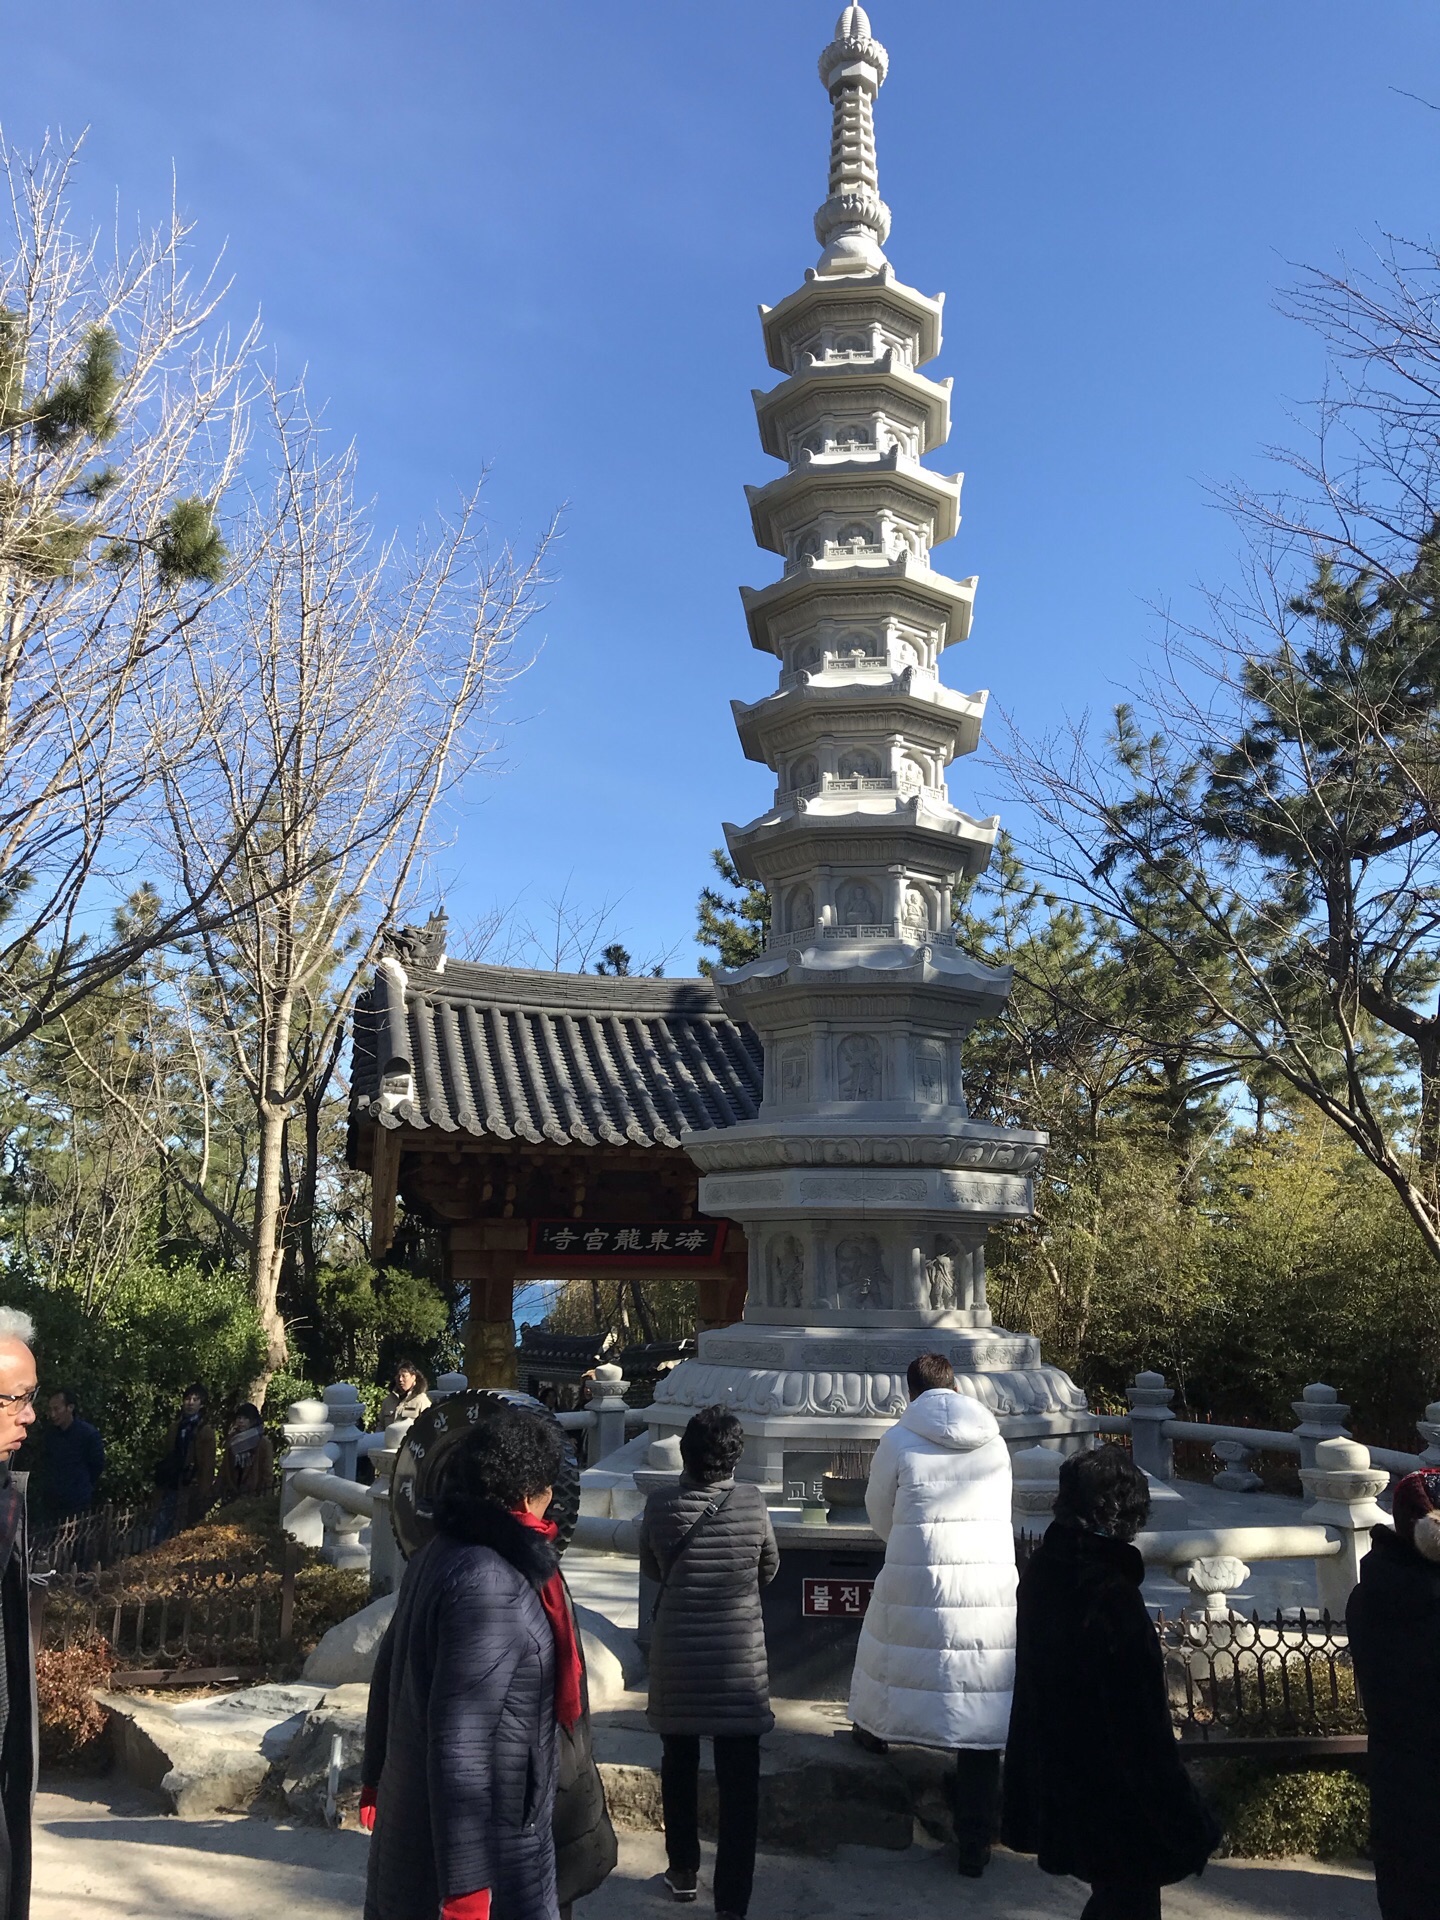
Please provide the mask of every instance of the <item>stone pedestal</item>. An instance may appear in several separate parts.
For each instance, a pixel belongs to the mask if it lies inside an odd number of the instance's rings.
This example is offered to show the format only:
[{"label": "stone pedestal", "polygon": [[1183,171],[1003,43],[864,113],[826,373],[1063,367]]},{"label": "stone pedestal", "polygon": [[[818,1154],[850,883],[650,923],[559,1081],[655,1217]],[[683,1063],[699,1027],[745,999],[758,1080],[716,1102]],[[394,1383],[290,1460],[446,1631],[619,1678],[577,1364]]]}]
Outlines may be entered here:
[{"label": "stone pedestal", "polygon": [[319,1548],[325,1535],[319,1507],[309,1506],[297,1517],[291,1517],[304,1498],[295,1492],[294,1475],[303,1468],[328,1473],[336,1470],[337,1450],[332,1443],[334,1430],[328,1418],[329,1408],[323,1400],[291,1403],[281,1433],[287,1444],[278,1461],[281,1480],[279,1518],[286,1531],[303,1544]]},{"label": "stone pedestal", "polygon": [[1359,1578],[1360,1563],[1370,1546],[1370,1528],[1388,1523],[1388,1518],[1376,1502],[1389,1483],[1389,1471],[1372,1465],[1367,1448],[1347,1438],[1329,1438],[1316,1443],[1314,1465],[1301,1468],[1301,1481],[1312,1504],[1302,1513],[1304,1523],[1322,1525],[1340,1539],[1340,1554],[1317,1562],[1317,1582],[1321,1607],[1336,1622],[1344,1619],[1349,1596]]},{"label": "stone pedestal", "polygon": [[332,1431],[332,1443],[336,1457],[335,1471],[341,1478],[352,1479],[356,1478],[359,1438],[364,1418],[363,1406],[357,1389],[350,1382],[339,1382],[326,1387],[323,1397]]}]

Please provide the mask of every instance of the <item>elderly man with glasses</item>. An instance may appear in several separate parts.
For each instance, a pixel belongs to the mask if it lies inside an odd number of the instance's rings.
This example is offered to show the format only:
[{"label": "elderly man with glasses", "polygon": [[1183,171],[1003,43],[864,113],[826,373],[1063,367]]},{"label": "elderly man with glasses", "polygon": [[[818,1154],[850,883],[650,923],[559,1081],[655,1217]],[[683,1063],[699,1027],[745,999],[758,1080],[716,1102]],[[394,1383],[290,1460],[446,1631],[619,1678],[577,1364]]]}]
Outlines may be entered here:
[{"label": "elderly man with glasses", "polygon": [[30,1907],[31,1853],[30,1823],[37,1768],[37,1719],[34,1684],[34,1651],[30,1631],[28,1550],[25,1507],[25,1474],[11,1472],[11,1460],[34,1421],[38,1381],[33,1351],[34,1325],[27,1313],[0,1307],[0,1626],[4,1657],[0,1661],[0,1920],[27,1920]]}]

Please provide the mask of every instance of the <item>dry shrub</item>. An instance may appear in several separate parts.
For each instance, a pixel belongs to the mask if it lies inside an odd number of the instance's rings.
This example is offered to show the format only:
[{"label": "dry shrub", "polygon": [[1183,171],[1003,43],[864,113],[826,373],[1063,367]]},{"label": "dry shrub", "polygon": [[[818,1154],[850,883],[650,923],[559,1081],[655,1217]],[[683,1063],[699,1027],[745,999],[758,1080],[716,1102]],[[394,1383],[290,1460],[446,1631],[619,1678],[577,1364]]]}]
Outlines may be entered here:
[{"label": "dry shrub", "polygon": [[102,1759],[110,1715],[93,1698],[92,1690],[106,1685],[115,1663],[108,1643],[99,1635],[87,1635],[72,1642],[68,1647],[40,1649],[35,1660],[39,1714],[39,1746],[42,1763],[73,1768],[96,1766]]}]

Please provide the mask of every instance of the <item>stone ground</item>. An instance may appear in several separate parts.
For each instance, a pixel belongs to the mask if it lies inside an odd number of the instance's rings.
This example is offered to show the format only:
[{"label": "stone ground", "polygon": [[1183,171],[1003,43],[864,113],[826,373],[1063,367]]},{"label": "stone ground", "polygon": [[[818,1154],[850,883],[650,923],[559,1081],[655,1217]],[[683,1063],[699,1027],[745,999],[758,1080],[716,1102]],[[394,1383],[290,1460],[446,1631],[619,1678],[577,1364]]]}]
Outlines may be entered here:
[{"label": "stone ground", "polygon": [[[37,1804],[35,1920],[156,1920],[232,1920],[237,1914],[278,1914],[286,1920],[359,1920],[367,1843],[358,1833],[291,1827],[243,1816],[186,1822],[154,1812],[150,1799],[109,1783],[50,1783]],[[1047,1880],[1029,1861],[999,1852],[983,1882],[958,1881],[951,1851],[926,1845],[901,1853],[847,1847],[831,1859],[762,1854],[751,1915],[760,1920],[890,1920],[898,1911],[909,1920],[951,1920],[957,1914],[995,1920],[1075,1920],[1086,1894],[1076,1882]],[[1221,1862],[1204,1877],[1166,1894],[1166,1920],[1376,1920],[1373,1880],[1364,1869],[1296,1863]],[[673,1911],[659,1880],[664,1849],[657,1833],[623,1833],[620,1868],[602,1890],[579,1908],[577,1920],[639,1920]],[[696,1916],[712,1910],[703,1897]]]}]

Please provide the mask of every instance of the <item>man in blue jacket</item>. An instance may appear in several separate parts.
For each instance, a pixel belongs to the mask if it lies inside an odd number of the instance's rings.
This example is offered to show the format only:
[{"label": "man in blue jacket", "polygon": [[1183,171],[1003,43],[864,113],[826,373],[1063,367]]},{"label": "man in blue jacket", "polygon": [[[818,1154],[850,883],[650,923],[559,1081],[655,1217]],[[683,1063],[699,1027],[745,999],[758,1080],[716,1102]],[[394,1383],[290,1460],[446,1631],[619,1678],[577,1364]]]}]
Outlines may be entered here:
[{"label": "man in blue jacket", "polygon": [[46,1520],[57,1521],[91,1508],[105,1464],[104,1442],[97,1428],[77,1416],[75,1392],[68,1388],[60,1388],[50,1394],[47,1405],[49,1424],[40,1441],[40,1494]]}]

